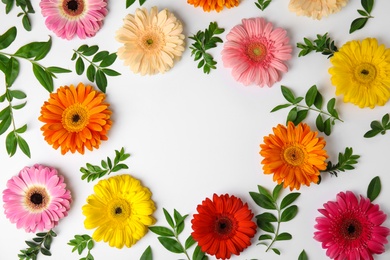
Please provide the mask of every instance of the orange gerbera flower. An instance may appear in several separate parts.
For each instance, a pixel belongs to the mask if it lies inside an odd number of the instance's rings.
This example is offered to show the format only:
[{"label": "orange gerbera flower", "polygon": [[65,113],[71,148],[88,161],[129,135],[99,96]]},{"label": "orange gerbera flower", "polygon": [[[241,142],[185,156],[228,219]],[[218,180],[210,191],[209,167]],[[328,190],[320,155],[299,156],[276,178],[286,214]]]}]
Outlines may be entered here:
[{"label": "orange gerbera flower", "polygon": [[61,86],[56,93],[51,93],[49,100],[45,102],[41,109],[41,115],[38,119],[45,123],[41,128],[46,141],[56,149],[61,148],[61,153],[64,154],[70,151],[73,153],[78,152],[84,155],[84,147],[90,150],[94,148],[99,148],[101,140],[107,140],[107,133],[113,123],[110,119],[111,112],[108,108],[109,104],[104,102],[105,94],[101,92],[93,90],[92,86],[79,83],[76,89],[73,85],[67,86]]},{"label": "orange gerbera flower", "polygon": [[292,191],[295,187],[298,191],[302,183],[309,187],[311,182],[318,183],[319,180],[320,170],[325,170],[327,165],[325,161],[328,157],[326,150],[323,149],[326,144],[325,140],[321,137],[317,137],[317,132],[313,132],[307,124],[301,123],[296,126],[291,122],[288,122],[288,127],[280,124],[272,129],[274,133],[264,137],[264,144],[260,145],[260,153],[264,158],[261,163],[263,164],[263,170],[265,174],[273,174],[273,180],[279,184],[283,182],[284,189],[289,186]]},{"label": "orange gerbera flower", "polygon": [[218,12],[219,12],[225,7],[229,8],[234,7],[239,5],[239,0],[187,0],[187,4],[188,3],[195,6],[196,7],[201,6],[205,12],[209,12],[213,10],[215,10]]}]

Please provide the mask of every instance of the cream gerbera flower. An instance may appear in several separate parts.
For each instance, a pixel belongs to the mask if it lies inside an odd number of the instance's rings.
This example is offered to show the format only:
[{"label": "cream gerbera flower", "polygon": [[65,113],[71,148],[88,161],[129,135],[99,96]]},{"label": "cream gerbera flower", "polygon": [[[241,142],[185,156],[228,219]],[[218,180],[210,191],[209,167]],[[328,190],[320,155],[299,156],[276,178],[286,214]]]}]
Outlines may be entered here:
[{"label": "cream gerbera flower", "polygon": [[118,30],[116,34],[116,39],[121,43],[123,43],[123,47],[119,48],[118,53],[118,57],[123,60],[125,65],[129,66],[134,73],[140,73],[141,75],[163,73],[169,70],[173,67],[175,61],[179,60],[184,50],[184,35],[182,34],[183,28],[182,24],[174,15],[166,9],[159,12],[157,7],[152,7],[149,13],[145,8],[135,10],[135,15],[129,14],[125,17],[123,27]]},{"label": "cream gerbera flower", "polygon": [[300,16],[307,16],[319,20],[323,17],[327,17],[329,15],[337,12],[348,3],[348,0],[291,0],[289,4],[289,10],[295,13]]}]

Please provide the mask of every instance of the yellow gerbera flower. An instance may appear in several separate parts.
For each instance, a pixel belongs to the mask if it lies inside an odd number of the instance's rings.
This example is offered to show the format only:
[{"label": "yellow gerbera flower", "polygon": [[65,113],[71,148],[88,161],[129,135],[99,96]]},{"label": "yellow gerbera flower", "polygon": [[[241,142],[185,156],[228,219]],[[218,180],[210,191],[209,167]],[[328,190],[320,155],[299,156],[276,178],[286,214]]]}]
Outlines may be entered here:
[{"label": "yellow gerbera flower", "polygon": [[105,180],[101,180],[95,185],[94,190],[95,194],[90,195],[87,199],[87,204],[82,207],[82,211],[86,218],[84,222],[85,228],[90,229],[96,229],[91,237],[96,241],[101,241],[108,242],[111,247],[123,248],[123,246],[130,247],[143,237],[148,231],[147,226],[154,224],[156,220],[151,216],[156,209],[153,201],[151,198],[152,194],[149,189],[141,185],[140,181],[129,175],[125,174],[112,177]]},{"label": "yellow gerbera flower", "polygon": [[129,67],[135,73],[140,73],[141,75],[163,73],[169,70],[174,66],[174,62],[179,60],[184,50],[184,34],[182,34],[183,28],[182,24],[174,15],[166,9],[158,11],[157,7],[151,7],[150,12],[145,8],[136,8],[135,15],[129,14],[124,18],[124,25],[116,32],[116,39],[121,43],[123,43],[123,47],[120,47],[117,54],[120,59],[124,60],[124,64]]},{"label": "yellow gerbera flower", "polygon": [[337,12],[348,3],[349,0],[290,0],[289,6],[289,10],[295,13],[300,16],[307,16],[319,20],[323,17],[327,17],[329,15]]},{"label": "yellow gerbera flower", "polygon": [[259,145],[261,149],[260,153],[264,158],[261,163],[263,164],[263,170],[265,174],[273,174],[273,180],[279,184],[283,182],[284,189],[289,186],[291,190],[295,189],[299,190],[302,183],[309,187],[311,182],[318,183],[319,180],[320,170],[325,170],[327,165],[325,161],[328,157],[326,150],[323,149],[326,144],[325,140],[321,137],[317,137],[317,132],[313,132],[307,124],[301,123],[296,126],[291,122],[288,122],[288,127],[280,124],[272,129],[274,133],[264,137],[264,144]]},{"label": "yellow gerbera flower", "polygon": [[234,7],[239,5],[239,0],[187,0],[187,4],[188,3],[196,7],[200,6],[201,7],[202,7],[205,12],[209,12],[214,10],[218,12],[220,12],[225,7],[229,8]]},{"label": "yellow gerbera flower", "polygon": [[362,41],[350,41],[343,45],[334,55],[330,60],[333,66],[329,69],[332,84],[336,87],[336,95],[344,95],[344,102],[350,102],[362,108],[367,107],[373,108],[377,105],[382,106],[390,99],[390,49],[385,48],[383,44],[379,46],[376,38],[367,38]]},{"label": "yellow gerbera flower", "polygon": [[70,151],[73,153],[78,152],[84,155],[84,147],[91,151],[94,148],[98,149],[102,140],[107,140],[107,134],[112,124],[110,117],[112,112],[108,109],[109,104],[104,102],[106,96],[102,92],[93,90],[92,86],[79,83],[77,87],[71,86],[61,86],[56,93],[51,93],[49,100],[45,102],[41,109],[41,115],[38,119],[45,123],[41,128],[46,141],[56,149],[61,148],[61,153],[64,154]]}]

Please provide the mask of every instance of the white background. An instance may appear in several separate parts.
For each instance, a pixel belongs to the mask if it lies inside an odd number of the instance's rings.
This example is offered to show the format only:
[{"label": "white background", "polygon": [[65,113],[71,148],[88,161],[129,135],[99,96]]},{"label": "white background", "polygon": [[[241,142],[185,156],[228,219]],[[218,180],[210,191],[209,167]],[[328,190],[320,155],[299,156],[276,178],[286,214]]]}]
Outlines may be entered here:
[{"label": "white background", "polygon": [[[157,207],[155,214],[157,225],[167,226],[163,213],[163,207],[172,213],[174,208],[183,214],[189,214],[183,234],[180,238],[183,243],[191,231],[190,221],[199,203],[214,193],[221,194],[228,193],[242,198],[250,207],[256,215],[263,211],[249,197],[249,191],[256,191],[259,184],[271,190],[275,186],[270,175],[263,175],[259,148],[264,136],[272,134],[272,127],[285,122],[288,109],[271,114],[270,110],[277,105],[285,102],[281,94],[280,85],[285,85],[293,89],[296,95],[304,95],[311,85],[316,84],[327,101],[335,95],[335,88],[331,85],[328,70],[330,63],[326,56],[315,54],[299,58],[296,43],[302,41],[304,37],[314,38],[316,34],[329,33],[339,47],[349,40],[374,37],[390,48],[389,17],[387,12],[390,8],[390,1],[377,1],[372,13],[375,18],[370,20],[362,30],[348,34],[350,23],[359,16],[356,10],[361,7],[359,0],[352,1],[338,13],[319,21],[306,17],[299,17],[288,11],[288,1],[273,1],[264,12],[256,8],[253,0],[243,0],[238,7],[217,12],[206,13],[200,8],[195,8],[182,0],[148,0],[143,6],[149,8],[157,4],[159,9],[168,8],[183,22],[186,39],[186,49],[181,60],[168,73],[152,76],[140,76],[134,74],[118,59],[112,68],[120,72],[123,76],[108,78],[107,101],[111,104],[113,124],[108,136],[109,140],[102,143],[100,149],[82,155],[69,153],[63,156],[44,141],[40,128],[42,124],[38,119],[42,104],[50,97],[33,76],[31,64],[21,60],[21,73],[12,88],[26,91],[28,106],[14,114],[17,126],[28,123],[28,130],[23,136],[29,143],[32,154],[31,160],[19,151],[11,159],[7,156],[5,148],[5,133],[0,138],[0,160],[2,167],[0,177],[0,190],[4,190],[8,179],[17,174],[23,167],[39,163],[54,167],[64,176],[73,198],[68,217],[62,219],[55,229],[58,235],[52,243],[52,259],[79,259],[78,253],[71,253],[71,247],[66,244],[76,234],[92,234],[94,230],[86,230],[83,225],[84,217],[80,210],[97,181],[89,183],[81,180],[79,169],[87,163],[97,164],[107,156],[113,157],[115,149],[123,148],[132,155],[126,162],[130,169],[119,173],[130,173],[151,190]],[[365,195],[369,181],[376,176],[380,176],[383,188],[376,201],[385,213],[390,214],[390,206],[387,199],[390,193],[389,157],[390,133],[369,139],[362,138],[372,120],[378,120],[389,111],[389,104],[373,109],[361,109],[351,103],[342,103],[342,97],[338,96],[336,106],[344,123],[337,122],[331,135],[326,138],[326,149],[332,162],[337,162],[337,154],[347,147],[352,147],[361,158],[355,170],[339,174],[338,178],[323,175],[323,184],[300,188],[301,195],[296,202],[300,209],[297,217],[290,222],[282,224],[281,230],[293,234],[293,240],[277,242],[275,246],[282,252],[281,257],[265,250],[265,246],[255,246],[260,230],[252,240],[252,245],[239,256],[231,259],[297,259],[300,252],[305,248],[310,260],[327,259],[321,244],[313,239],[315,219],[319,214],[317,210],[327,201],[334,200],[338,192],[348,190]],[[282,81],[270,88],[246,87],[234,81],[230,70],[223,67],[220,53],[224,45],[220,45],[211,51],[217,62],[217,69],[207,75],[197,68],[189,49],[191,42],[187,37],[205,29],[213,20],[226,30],[221,36],[223,40],[234,25],[241,23],[241,19],[260,16],[287,30],[293,47],[293,58],[287,62],[290,71],[283,75]],[[36,14],[32,15],[32,32],[27,32],[22,28],[17,7],[6,17],[3,4],[0,5],[0,34],[16,24],[18,31],[17,40],[4,51],[11,53],[30,41],[46,41],[50,35],[53,41],[52,50],[41,63],[46,66],[59,66],[74,70],[74,62],[70,60],[74,50],[82,44],[99,45],[100,50],[117,51],[120,45],[114,38],[116,30],[121,26],[123,17],[139,6],[138,2],[126,10],[124,0],[117,0],[108,2],[109,11],[102,28],[95,37],[83,41],[78,39],[69,41],[58,38],[46,28],[38,2],[33,2]],[[92,252],[96,259],[138,259],[147,246],[151,245],[155,259],[179,259],[185,256],[170,253],[159,244],[156,235],[150,232],[132,248],[116,249],[103,242],[97,243]],[[0,213],[0,260],[16,260],[19,250],[25,248],[24,240],[31,240],[35,235],[19,229]],[[75,72],[61,75],[55,81],[55,88],[68,84],[89,83],[85,75],[79,76]],[[374,259],[390,259],[389,244],[386,252]],[[314,128],[315,113],[305,121]],[[0,73],[0,93],[4,92],[4,78]],[[390,227],[390,221],[386,220],[385,225]],[[38,259],[50,259],[41,255]]]}]

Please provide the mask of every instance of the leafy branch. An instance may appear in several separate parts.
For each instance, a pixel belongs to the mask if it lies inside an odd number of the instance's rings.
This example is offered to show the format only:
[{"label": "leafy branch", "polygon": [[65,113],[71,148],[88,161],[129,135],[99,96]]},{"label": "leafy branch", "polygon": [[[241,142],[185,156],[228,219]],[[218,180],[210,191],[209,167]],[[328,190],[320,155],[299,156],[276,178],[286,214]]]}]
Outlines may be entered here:
[{"label": "leafy branch", "polygon": [[[149,230],[158,235],[159,235],[158,240],[165,248],[171,252],[179,254],[183,253],[188,260],[190,260],[187,250],[197,242],[190,235],[186,240],[184,246],[182,244],[179,239],[179,235],[181,234],[184,229],[185,225],[184,220],[187,218],[188,214],[183,216],[174,208],[174,217],[172,217],[165,208],[163,208],[164,214],[167,221],[170,227],[158,226],[150,226]],[[193,259],[207,260],[208,259],[204,252],[201,251],[199,246],[196,247],[193,253]]]},{"label": "leafy branch", "polygon": [[[76,60],[75,69],[78,75],[84,74],[85,66],[83,59],[89,63],[86,73],[87,77],[91,82],[95,82],[100,90],[105,93],[107,85],[107,76],[118,76],[122,74],[114,70],[107,68],[114,63],[117,57],[117,53],[110,53],[107,51],[102,51],[98,52],[99,48],[97,45],[87,46],[89,45],[81,45],[77,50],[73,50],[74,53],[71,59],[72,61]],[[94,55],[91,60],[86,57],[91,56]]]},{"label": "leafy branch", "polygon": [[[21,47],[13,54],[11,54],[0,51],[0,70],[5,74],[5,90],[4,94],[0,95],[0,103],[7,102],[5,107],[0,112],[0,135],[4,134],[12,125],[12,129],[8,134],[6,138],[6,149],[9,156],[13,156],[16,152],[18,146],[24,154],[29,157],[31,156],[28,144],[21,136],[28,129],[26,124],[21,127],[16,127],[14,116],[15,110],[21,109],[26,105],[26,101],[16,104],[13,103],[14,99],[23,100],[28,96],[23,91],[10,89],[18,77],[20,69],[19,58],[27,60],[33,65],[33,72],[38,81],[49,91],[53,91],[53,78],[56,77],[54,73],[60,73],[71,72],[68,70],[57,67],[45,67],[38,63],[38,61],[44,58],[50,50],[51,46],[51,38],[46,42],[31,42]],[[16,37],[17,33],[16,27],[12,27],[0,36],[0,50],[6,49],[8,47],[13,43]]]},{"label": "leafy branch", "polygon": [[[265,212],[256,216],[258,228],[270,234],[264,234],[259,236],[259,244],[267,246],[266,253],[270,249],[279,256],[281,251],[273,246],[276,241],[288,240],[292,240],[292,235],[286,232],[280,233],[280,227],[282,222],[287,222],[293,219],[298,214],[298,207],[295,205],[291,205],[301,194],[297,192],[290,193],[283,198],[279,205],[278,200],[280,193],[283,188],[283,184],[279,184],[273,189],[272,194],[262,186],[258,185],[259,192],[248,192],[257,205],[264,209],[276,211],[276,215],[270,212]],[[275,227],[273,223],[276,223],[276,229]],[[269,243],[265,241],[270,241]]]},{"label": "leafy branch", "polygon": [[371,130],[367,131],[364,135],[365,138],[370,138],[375,136],[379,134],[380,132],[383,136],[386,132],[386,131],[390,129],[390,121],[389,114],[385,114],[382,118],[381,122],[380,122],[376,120],[371,122],[370,126],[371,128]]},{"label": "leafy branch", "polygon": [[[335,98],[330,99],[327,103],[327,112],[322,109],[323,103],[323,99],[322,95],[318,90],[316,85],[313,85],[307,92],[304,97],[295,97],[294,93],[287,87],[282,85],[281,88],[282,94],[289,103],[279,105],[273,108],[270,112],[274,112],[288,107],[294,106],[288,113],[286,122],[291,121],[296,125],[303,121],[307,117],[309,110],[319,113],[316,119],[316,126],[319,131],[323,132],[327,135],[330,135],[332,126],[334,125],[336,120],[343,122],[339,117],[337,110],[335,108]],[[304,100],[306,105],[299,104]]]},{"label": "leafy branch", "polygon": [[353,153],[353,149],[350,147],[346,147],[345,150],[344,154],[340,152],[338,156],[338,161],[336,164],[332,164],[332,162],[328,161],[327,168],[322,172],[328,172],[333,175],[337,176],[338,172],[344,172],[347,170],[352,170],[356,168],[353,166],[359,162],[357,160],[361,157],[358,155],[354,155]]},{"label": "leafy branch", "polygon": [[114,163],[108,156],[106,162],[105,160],[101,160],[101,167],[97,165],[93,165],[89,163],[86,164],[86,168],[82,167],[80,168],[80,172],[84,174],[82,175],[81,180],[87,179],[87,183],[101,177],[108,175],[112,172],[116,172],[122,169],[128,169],[128,166],[125,164],[119,163],[125,160],[129,157],[130,157],[130,154],[125,153],[123,146],[120,151],[116,150],[115,151],[116,156],[115,154]]},{"label": "leafy branch", "polygon": [[206,52],[208,50],[217,46],[217,43],[221,43],[223,42],[221,38],[213,35],[221,34],[226,30],[218,27],[217,22],[211,22],[208,28],[204,32],[199,30],[195,35],[188,37],[195,41],[190,47],[191,51],[191,56],[194,55],[194,61],[199,61],[197,68],[203,67],[203,73],[209,74],[212,69],[216,69],[216,65],[217,63],[210,54]]},{"label": "leafy branch", "polygon": [[47,256],[51,256],[51,254],[50,249],[53,238],[57,236],[57,235],[53,230],[49,230],[51,231],[38,233],[35,235],[37,236],[32,239],[34,241],[26,241],[24,242],[28,245],[27,249],[20,250],[20,254],[18,254],[19,260],[36,260],[38,256],[39,253],[43,253],[42,254]]},{"label": "leafy branch", "polygon": [[[131,5],[135,3],[136,0],[126,0],[126,8],[130,7]],[[140,7],[141,6],[147,1],[145,0],[139,0]]]},{"label": "leafy branch", "polygon": [[255,4],[260,10],[264,11],[272,1],[273,0],[257,0],[257,2],[255,2]]},{"label": "leafy branch", "polygon": [[6,5],[5,8],[6,14],[10,14],[9,13],[12,9],[15,3],[16,5],[16,6],[20,7],[22,12],[18,13],[17,17],[23,16],[22,19],[22,24],[26,31],[31,31],[31,23],[29,15],[35,13],[35,12],[31,3],[30,0],[2,0],[2,2]]},{"label": "leafy branch", "polygon": [[297,48],[301,49],[301,50],[298,55],[298,57],[305,56],[313,51],[317,52],[321,52],[321,54],[326,55],[327,55],[329,59],[331,57],[335,54],[334,53],[338,51],[338,49],[335,45],[333,40],[329,37],[328,36],[328,32],[323,35],[317,34],[317,39],[316,39],[312,41],[307,38],[304,38],[304,43],[297,43]]},{"label": "leafy branch", "polygon": [[93,247],[94,247],[94,243],[93,238],[86,234],[82,235],[75,235],[73,239],[68,242],[68,245],[73,246],[72,252],[77,251],[80,256],[87,247],[88,251],[88,252],[86,256],[79,259],[82,260],[94,260],[94,258],[92,254],[90,253]]},{"label": "leafy branch", "polygon": [[370,18],[374,18],[375,17],[371,16],[371,12],[373,8],[375,0],[361,0],[361,4],[364,10],[358,9],[357,12],[362,16],[352,21],[349,32],[350,34],[354,32],[355,31],[362,29]]}]

